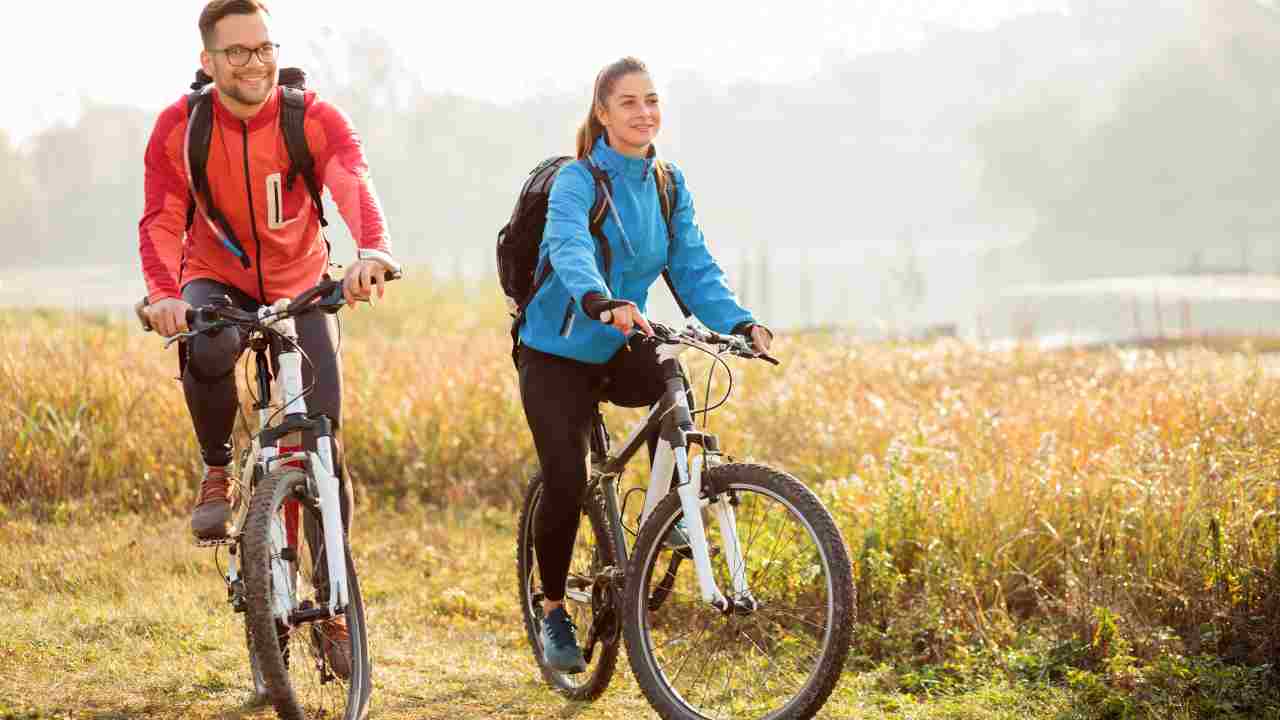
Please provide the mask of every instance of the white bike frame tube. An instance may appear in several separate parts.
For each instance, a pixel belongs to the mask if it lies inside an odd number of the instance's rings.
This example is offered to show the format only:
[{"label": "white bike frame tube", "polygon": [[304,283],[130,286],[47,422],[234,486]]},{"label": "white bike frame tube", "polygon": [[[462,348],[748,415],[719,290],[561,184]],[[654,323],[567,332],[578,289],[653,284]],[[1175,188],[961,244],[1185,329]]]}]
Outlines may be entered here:
[{"label": "white bike frame tube", "polygon": [[283,410],[280,412],[285,415],[294,414],[306,414],[307,410],[305,399],[303,393],[301,367],[302,358],[300,352],[281,352],[278,359]]},{"label": "white bike frame tube", "polygon": [[[290,347],[286,344],[277,358],[277,380],[280,392],[282,407],[281,414],[306,413],[306,404],[303,396],[303,382],[301,369],[302,357],[296,347]],[[279,333],[296,344],[298,337],[294,318],[282,318],[271,322]],[[287,310],[289,301],[283,298],[271,306],[259,308],[259,318],[262,319],[271,314]]]},{"label": "white bike frame tube", "polygon": [[335,613],[348,605],[348,580],[346,569],[343,529],[340,500],[339,481],[334,473],[331,440],[328,436],[317,437],[317,453],[309,453],[310,468],[316,483],[323,523],[325,554],[330,588],[329,597],[329,609]]},{"label": "white bike frame tube", "polygon": [[655,453],[648,487],[646,491],[645,500],[638,526],[642,526],[649,517],[658,504],[669,493],[676,460],[672,446],[667,440],[659,439]]}]

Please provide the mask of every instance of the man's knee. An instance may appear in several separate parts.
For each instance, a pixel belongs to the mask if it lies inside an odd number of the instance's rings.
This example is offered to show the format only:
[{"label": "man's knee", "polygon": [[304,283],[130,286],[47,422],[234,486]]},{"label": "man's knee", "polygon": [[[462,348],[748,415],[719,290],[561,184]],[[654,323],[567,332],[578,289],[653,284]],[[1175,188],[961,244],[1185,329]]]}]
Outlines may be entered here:
[{"label": "man's knee", "polygon": [[225,328],[213,335],[202,334],[192,337],[185,341],[186,364],[185,369],[196,380],[208,384],[217,382],[228,376],[234,371],[241,349],[241,334],[233,328]]}]

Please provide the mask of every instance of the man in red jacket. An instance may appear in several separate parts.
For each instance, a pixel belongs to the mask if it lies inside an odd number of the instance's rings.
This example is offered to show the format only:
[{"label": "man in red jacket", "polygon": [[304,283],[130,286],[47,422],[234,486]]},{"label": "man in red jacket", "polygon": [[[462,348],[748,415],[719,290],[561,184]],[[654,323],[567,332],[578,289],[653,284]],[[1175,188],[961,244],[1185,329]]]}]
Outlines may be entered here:
[{"label": "man in red jacket", "polygon": [[[139,225],[140,255],[148,289],[150,323],[164,336],[187,330],[186,311],[225,294],[246,310],[294,296],[319,281],[330,263],[319,215],[304,182],[284,183],[291,163],[281,125],[282,89],[277,86],[278,45],[272,42],[267,8],[257,0],[211,0],[198,20],[204,47],[199,61],[211,79],[212,130],[206,172],[210,195],[193,191],[187,151],[189,110],[185,96],[161,112],[145,155],[145,210]],[[358,245],[358,260],[347,269],[342,283],[347,302],[369,299],[375,288],[381,298],[383,270],[395,268],[382,211],[370,181],[360,140],[343,112],[306,92],[304,133],[315,162],[315,177],[327,187]],[[232,498],[229,471],[233,425],[238,407],[234,369],[244,338],[230,328],[212,336],[200,335],[185,341],[182,383],[206,468],[191,520],[196,538],[215,539],[227,535]],[[331,316],[312,312],[298,319],[299,342],[311,363],[304,363],[304,386],[316,388],[308,398],[309,409],[327,414],[339,428],[341,421],[341,373]],[[232,243],[211,216],[208,197],[239,243]],[[188,229],[188,205],[197,203]]]}]

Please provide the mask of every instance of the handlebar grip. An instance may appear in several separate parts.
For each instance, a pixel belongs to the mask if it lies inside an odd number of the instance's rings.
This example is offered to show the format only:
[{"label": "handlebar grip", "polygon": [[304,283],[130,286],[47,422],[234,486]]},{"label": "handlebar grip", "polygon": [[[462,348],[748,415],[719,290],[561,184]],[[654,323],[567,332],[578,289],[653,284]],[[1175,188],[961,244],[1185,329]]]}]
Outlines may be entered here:
[{"label": "handlebar grip", "polygon": [[383,279],[388,282],[395,280],[401,279],[404,273],[400,270],[391,271],[393,270],[385,270]]},{"label": "handlebar grip", "polygon": [[761,353],[757,356],[773,365],[777,366],[781,364],[779,360],[770,355],[766,353]]}]

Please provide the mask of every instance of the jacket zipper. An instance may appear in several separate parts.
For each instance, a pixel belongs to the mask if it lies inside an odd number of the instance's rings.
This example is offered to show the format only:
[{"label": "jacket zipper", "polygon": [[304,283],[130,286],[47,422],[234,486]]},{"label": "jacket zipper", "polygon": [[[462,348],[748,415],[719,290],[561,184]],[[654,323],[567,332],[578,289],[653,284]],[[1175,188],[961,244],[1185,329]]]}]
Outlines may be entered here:
[{"label": "jacket zipper", "polygon": [[257,267],[257,276],[261,302],[267,305],[261,260],[261,243],[256,226],[256,220],[254,214],[254,208],[248,149],[248,129],[246,121],[241,120],[243,135],[243,154],[246,184],[246,191],[248,199],[248,207],[252,233],[256,247],[256,256],[255,263]]},{"label": "jacket zipper", "polygon": [[568,338],[572,331],[576,317],[574,313],[575,300],[571,297],[567,303],[563,322],[560,331],[560,335],[565,338]]}]

